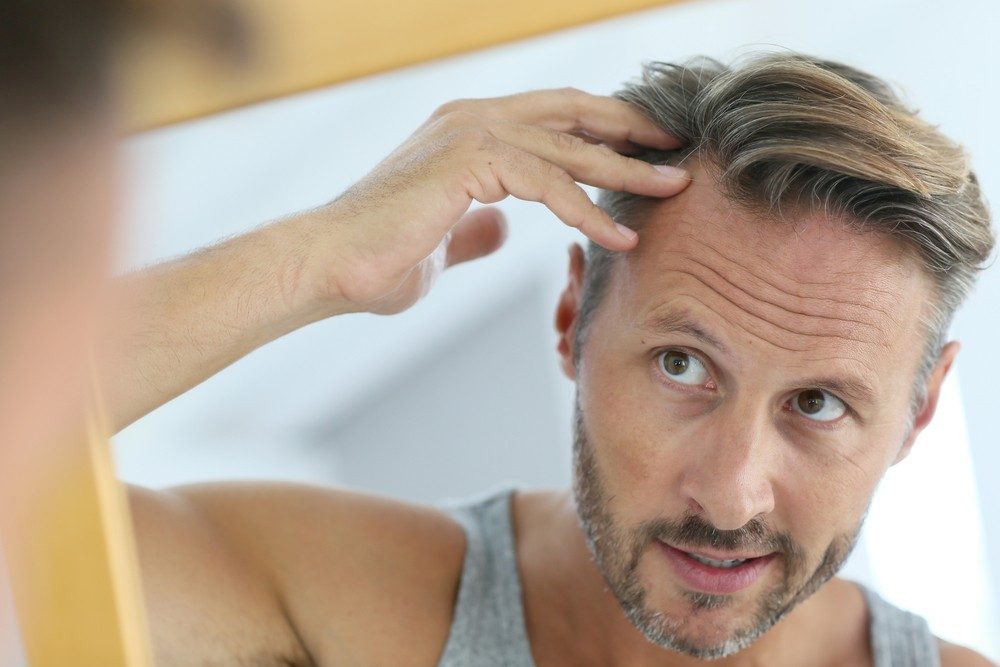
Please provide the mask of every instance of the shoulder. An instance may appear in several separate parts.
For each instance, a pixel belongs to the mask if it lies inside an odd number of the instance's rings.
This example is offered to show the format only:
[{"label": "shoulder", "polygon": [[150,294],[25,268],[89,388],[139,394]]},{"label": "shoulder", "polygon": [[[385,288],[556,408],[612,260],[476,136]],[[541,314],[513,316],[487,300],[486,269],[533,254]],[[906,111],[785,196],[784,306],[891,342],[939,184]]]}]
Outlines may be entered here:
[{"label": "shoulder", "polygon": [[[874,600],[888,609],[893,609],[901,614],[902,610],[893,607],[869,591],[867,595],[861,586],[855,582],[833,577],[821,590],[816,597],[826,596],[826,609],[836,609],[839,618],[855,618],[852,622],[841,624],[847,634],[841,637],[840,645],[846,647],[846,652],[838,657],[833,664],[871,664],[872,658],[869,651],[871,611],[868,604]],[[998,667],[982,655],[968,648],[937,639],[940,653],[940,667]]]},{"label": "shoulder", "polygon": [[362,664],[434,664],[448,636],[466,547],[462,527],[442,510],[348,491],[286,483],[225,483],[182,487],[174,490],[197,506],[244,558],[251,559],[273,582],[295,629],[319,664],[338,664],[345,661]]},{"label": "shoulder", "polygon": [[939,639],[940,654],[942,667],[996,667],[996,665],[982,655],[973,650],[966,647],[950,643]]}]

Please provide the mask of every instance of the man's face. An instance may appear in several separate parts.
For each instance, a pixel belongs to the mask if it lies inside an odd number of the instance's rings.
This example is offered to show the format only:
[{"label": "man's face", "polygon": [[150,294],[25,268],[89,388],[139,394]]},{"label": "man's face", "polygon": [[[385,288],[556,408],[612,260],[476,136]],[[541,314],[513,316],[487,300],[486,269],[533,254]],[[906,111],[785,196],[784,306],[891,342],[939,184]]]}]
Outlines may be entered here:
[{"label": "man's face", "polygon": [[744,648],[835,573],[851,549],[876,484],[908,439],[914,381],[926,337],[919,319],[933,288],[915,258],[886,236],[862,235],[820,215],[803,216],[793,224],[762,221],[732,206],[703,174],[695,171],[695,182],[683,193],[648,209],[637,249],[617,261],[607,289],[590,322],[578,365],[575,490],[580,517],[598,565],[629,617],[653,642],[700,657],[719,657]]}]

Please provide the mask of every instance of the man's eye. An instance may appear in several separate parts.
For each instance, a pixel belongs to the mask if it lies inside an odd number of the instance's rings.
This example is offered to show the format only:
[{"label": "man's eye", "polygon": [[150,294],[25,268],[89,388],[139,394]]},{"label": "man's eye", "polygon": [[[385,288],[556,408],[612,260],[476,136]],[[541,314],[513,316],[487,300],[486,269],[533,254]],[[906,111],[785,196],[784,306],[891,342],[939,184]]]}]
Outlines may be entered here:
[{"label": "man's eye", "polygon": [[700,385],[705,383],[709,377],[708,371],[698,359],[686,353],[676,350],[667,350],[659,354],[659,362],[662,369],[672,380],[682,384],[691,385]]},{"label": "man's eye", "polygon": [[801,392],[791,399],[791,406],[793,410],[809,419],[820,422],[832,422],[844,415],[846,411],[846,406],[840,399],[824,391],[817,389],[812,389]]}]

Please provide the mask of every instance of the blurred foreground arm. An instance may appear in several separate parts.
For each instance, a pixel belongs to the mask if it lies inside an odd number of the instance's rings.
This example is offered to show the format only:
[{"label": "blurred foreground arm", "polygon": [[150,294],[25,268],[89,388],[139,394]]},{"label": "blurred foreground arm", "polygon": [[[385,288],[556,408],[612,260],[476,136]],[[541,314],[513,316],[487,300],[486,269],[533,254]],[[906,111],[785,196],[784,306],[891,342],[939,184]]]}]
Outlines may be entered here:
[{"label": "blurred foreground arm", "polygon": [[619,227],[592,202],[576,181],[604,188],[666,198],[682,191],[689,181],[684,172],[670,167],[656,167],[620,154],[641,145],[664,149],[678,148],[677,141],[624,102],[568,89],[447,103],[371,173],[330,204],[270,224],[198,252],[121,279],[123,305],[99,364],[111,424],[117,431],[269,341],[319,319],[350,312],[397,313],[421,299],[445,267],[491,253],[502,244],[506,228],[500,212],[490,208],[467,212],[473,201],[490,204],[511,196],[544,204],[560,219],[611,250],[627,251],[636,245],[636,234]]}]

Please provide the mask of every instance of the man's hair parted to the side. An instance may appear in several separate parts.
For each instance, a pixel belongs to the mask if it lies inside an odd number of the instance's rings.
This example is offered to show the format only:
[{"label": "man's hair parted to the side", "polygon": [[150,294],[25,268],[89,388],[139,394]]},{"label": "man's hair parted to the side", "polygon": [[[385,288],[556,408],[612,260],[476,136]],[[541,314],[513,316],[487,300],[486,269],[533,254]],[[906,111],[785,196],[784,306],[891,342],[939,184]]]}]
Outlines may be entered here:
[{"label": "man's hair parted to the side", "polygon": [[[989,212],[965,151],[906,105],[884,80],[844,64],[790,52],[755,54],[732,67],[702,56],[678,64],[646,63],[641,78],[624,86],[615,96],[634,105],[683,143],[675,151],[644,151],[636,157],[657,164],[680,164],[694,157],[709,167],[725,196],[744,209],[776,221],[789,220],[804,212],[820,211],[839,218],[860,231],[883,233],[900,239],[917,251],[937,290],[926,321],[927,345],[917,380],[914,404],[921,402],[924,385],[943,344],[954,313],[968,295],[995,244]],[[604,293],[616,255],[590,242],[574,353],[579,354],[588,324]],[[638,230],[643,224],[643,206],[654,199],[604,190],[597,201],[616,221]]]}]

